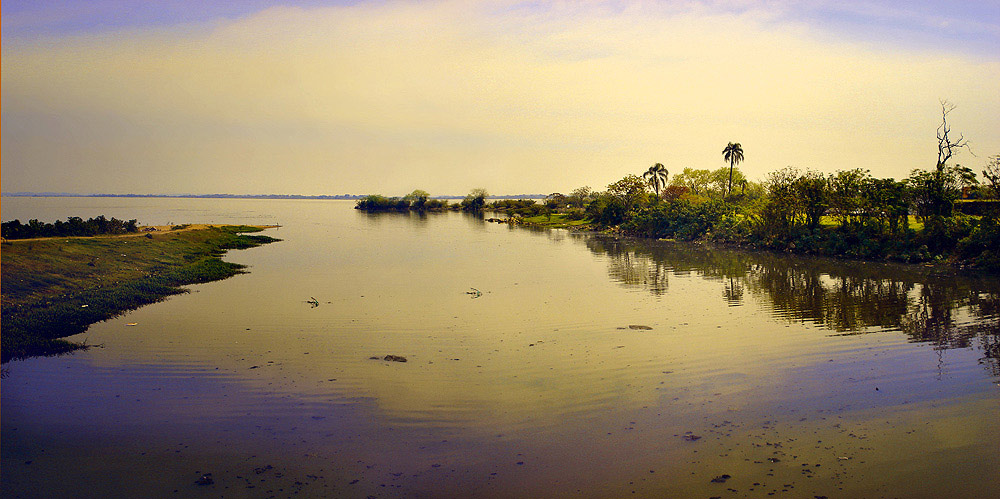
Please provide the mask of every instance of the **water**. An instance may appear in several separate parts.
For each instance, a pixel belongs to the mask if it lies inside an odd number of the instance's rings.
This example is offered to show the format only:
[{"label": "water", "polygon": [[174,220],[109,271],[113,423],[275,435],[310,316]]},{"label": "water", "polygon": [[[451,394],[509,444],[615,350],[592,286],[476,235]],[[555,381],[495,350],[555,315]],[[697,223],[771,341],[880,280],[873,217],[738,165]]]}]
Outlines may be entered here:
[{"label": "water", "polygon": [[[790,257],[506,227],[457,213],[414,215],[358,213],[346,201],[10,198],[3,200],[3,219],[115,216],[151,224],[216,222],[282,225],[267,232],[283,242],[227,254],[227,260],[251,265],[251,274],[189,288],[193,291],[94,326],[74,339],[102,346],[72,355],[8,363],[2,383],[2,492],[4,497],[281,497],[293,495],[355,497],[770,497],[987,497],[1000,492],[1000,341],[1000,288],[995,277],[940,275],[923,268]],[[389,354],[407,356],[406,364],[369,359]],[[203,473],[212,473],[214,485],[194,484]]]}]

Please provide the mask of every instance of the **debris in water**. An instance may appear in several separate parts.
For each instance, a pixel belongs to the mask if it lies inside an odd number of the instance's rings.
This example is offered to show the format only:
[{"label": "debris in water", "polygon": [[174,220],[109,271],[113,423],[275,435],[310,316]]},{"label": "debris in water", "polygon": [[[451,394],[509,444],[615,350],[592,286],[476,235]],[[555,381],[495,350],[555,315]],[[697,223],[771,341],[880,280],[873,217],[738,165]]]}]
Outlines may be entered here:
[{"label": "debris in water", "polygon": [[382,359],[386,361],[403,362],[407,362],[407,359],[403,356],[392,355],[390,354],[391,355],[387,355]]},{"label": "debris in water", "polygon": [[723,483],[727,481],[727,480],[731,478],[731,476],[727,474],[722,474],[724,475],[717,476],[712,479],[711,478],[711,482],[716,483]]},{"label": "debris in water", "polygon": [[691,434],[687,434],[682,437],[684,440],[693,442],[698,440],[702,438],[701,436]]},{"label": "debris in water", "polygon": [[308,303],[314,308],[319,306],[319,302],[315,297],[311,297],[311,300],[307,300],[306,303]]},{"label": "debris in water", "polygon": [[136,326],[139,324],[137,323],[127,323],[126,326]]},{"label": "debris in water", "polygon": [[213,485],[214,481],[211,473],[207,473],[202,475],[199,479],[197,479],[195,483],[202,486],[209,485]]},{"label": "debris in water", "polygon": [[645,325],[639,325],[631,324],[633,325],[628,325],[629,329],[636,330],[652,330],[653,328],[649,326]]},{"label": "debris in water", "polygon": [[482,292],[479,290],[475,288],[471,288],[470,287],[471,291],[467,291],[466,294],[471,295],[473,299],[478,298],[482,296]]}]

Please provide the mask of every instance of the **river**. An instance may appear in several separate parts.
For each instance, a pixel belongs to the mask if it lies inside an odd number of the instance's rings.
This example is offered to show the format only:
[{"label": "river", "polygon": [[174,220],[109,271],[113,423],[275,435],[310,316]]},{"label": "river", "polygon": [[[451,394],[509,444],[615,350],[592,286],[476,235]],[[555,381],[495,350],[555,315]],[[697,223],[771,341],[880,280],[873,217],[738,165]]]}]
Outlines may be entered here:
[{"label": "river", "polygon": [[[464,214],[363,214],[350,201],[127,198],[3,198],[3,221],[106,215],[147,224],[208,223],[280,224],[266,232],[282,242],[227,254],[226,260],[250,265],[250,273],[208,284],[97,325],[71,339],[99,346],[72,355],[7,362],[2,381],[2,497],[819,497],[986,497],[1000,494],[1000,288],[997,276],[958,275],[928,268],[713,249],[697,245],[507,227]],[[408,362],[382,361],[386,355],[404,356]],[[195,483],[210,472],[212,485]]]}]

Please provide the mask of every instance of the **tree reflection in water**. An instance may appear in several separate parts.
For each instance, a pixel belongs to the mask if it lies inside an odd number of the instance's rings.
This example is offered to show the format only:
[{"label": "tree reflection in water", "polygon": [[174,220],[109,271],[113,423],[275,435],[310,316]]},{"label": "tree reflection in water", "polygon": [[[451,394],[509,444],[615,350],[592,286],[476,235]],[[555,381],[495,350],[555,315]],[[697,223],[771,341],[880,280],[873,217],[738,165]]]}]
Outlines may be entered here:
[{"label": "tree reflection in water", "polygon": [[924,267],[838,260],[711,248],[695,244],[637,240],[577,234],[591,251],[607,257],[609,277],[627,286],[645,288],[655,295],[663,296],[667,293],[670,275],[681,276],[693,275],[723,283],[723,299],[731,306],[743,304],[745,290],[764,298],[775,316],[791,322],[811,322],[841,335],[867,334],[884,331],[901,331],[913,341],[932,343],[936,349],[979,347],[984,353],[983,364],[995,375],[1000,376],[1000,284],[995,276],[958,275]]}]

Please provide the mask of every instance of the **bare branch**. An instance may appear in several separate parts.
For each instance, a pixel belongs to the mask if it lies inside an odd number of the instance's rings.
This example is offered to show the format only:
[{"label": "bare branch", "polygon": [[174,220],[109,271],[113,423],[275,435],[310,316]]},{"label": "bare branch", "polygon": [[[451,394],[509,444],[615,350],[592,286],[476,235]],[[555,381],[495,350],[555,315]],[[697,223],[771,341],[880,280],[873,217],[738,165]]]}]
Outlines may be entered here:
[{"label": "bare branch", "polygon": [[951,129],[947,122],[947,115],[957,107],[946,100],[940,100],[942,112],[942,122],[937,129],[938,149],[937,169],[941,170],[948,161],[958,149],[964,148],[968,150],[972,153],[969,142],[965,139],[963,134],[960,134],[957,140],[952,141],[949,135]]}]

